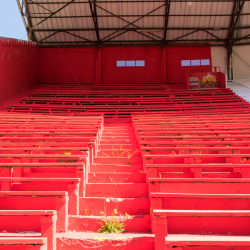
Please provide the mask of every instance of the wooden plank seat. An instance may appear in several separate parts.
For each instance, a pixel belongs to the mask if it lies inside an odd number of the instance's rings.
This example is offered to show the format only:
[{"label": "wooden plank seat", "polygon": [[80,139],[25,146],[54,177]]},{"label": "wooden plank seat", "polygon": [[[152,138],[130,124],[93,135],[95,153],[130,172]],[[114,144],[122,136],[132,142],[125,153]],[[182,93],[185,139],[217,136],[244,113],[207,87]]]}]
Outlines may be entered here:
[{"label": "wooden plank seat", "polygon": [[156,147],[158,146],[150,147],[142,147],[141,150],[143,151],[141,151],[143,155],[152,154],[174,154],[172,153],[179,154],[191,154],[195,153],[206,154],[211,153],[215,154],[232,153],[232,154],[236,153],[241,154],[245,154],[250,153],[250,145],[243,147],[238,146],[230,147],[228,145],[223,147],[214,144],[210,144],[213,146],[207,147],[209,146],[203,147],[205,146],[193,146],[193,144],[190,146],[172,146]]},{"label": "wooden plank seat", "polygon": [[160,141],[155,140],[157,141],[144,141],[140,142],[141,148],[143,149],[148,147],[153,149],[155,147],[181,147],[190,147],[192,144],[194,147],[198,147],[199,144],[202,147],[207,147],[211,148],[216,147],[229,147],[229,149],[233,149],[235,147],[249,147],[250,142],[248,141],[234,141],[236,140],[228,141],[202,141],[198,140],[182,141],[166,141],[158,140]]},{"label": "wooden plank seat", "polygon": [[[40,163],[49,163],[52,168],[55,166],[64,167],[64,169],[67,165],[69,167],[73,167],[75,166],[71,164],[73,163],[77,163],[77,162],[81,164],[81,166],[77,165],[79,171],[80,169],[82,173],[83,182],[85,177],[85,176],[84,172],[88,173],[89,171],[89,161],[88,156],[87,154],[81,155],[82,154],[74,155],[68,154],[67,152],[62,154],[53,154],[55,153],[48,154],[44,154],[43,148],[40,153],[39,155],[39,151],[35,154],[25,153],[21,154],[21,153],[17,154],[16,151],[11,151],[14,153],[4,153],[0,154],[0,165],[3,167],[7,167],[9,162],[10,164],[9,166],[13,167],[15,165],[14,164],[21,163],[20,166],[29,163],[34,163],[41,166],[43,165]],[[62,163],[62,166],[61,166],[56,163]],[[11,163],[14,163],[12,166]],[[49,166],[48,164],[47,169]]]},{"label": "wooden plank seat", "polygon": [[197,179],[189,178],[149,178],[149,186],[150,193],[153,192],[179,193],[196,193],[219,194],[217,193],[224,194],[250,194],[250,178],[195,178]]},{"label": "wooden plank seat", "polygon": [[229,121],[235,123],[243,124],[243,122],[248,122],[249,124],[249,117],[243,118],[245,117],[237,117],[237,119],[227,118],[222,118],[218,117],[217,119],[207,119],[193,120],[190,116],[190,119],[188,120],[184,120],[178,121],[180,120],[172,120],[170,121],[166,119],[158,120],[156,119],[145,122],[140,124],[136,123],[135,123],[137,126],[137,130],[144,129],[144,128],[149,130],[150,128],[154,127],[158,127],[158,125],[160,129],[160,125],[164,126],[164,124],[166,128],[170,127],[179,126],[192,126],[190,125],[197,126],[202,124],[206,125],[215,126],[219,123],[220,124],[224,124]]},{"label": "wooden plank seat", "polygon": [[[240,127],[245,125],[243,124],[246,123],[245,126],[249,125],[249,118],[245,119],[240,117],[237,119],[241,119],[240,121],[236,119],[235,120],[231,119],[223,119],[217,118],[216,121],[212,120],[203,122],[199,121],[198,122],[194,121],[193,123],[189,122],[180,121],[174,122],[157,122],[158,124],[149,123],[144,125],[137,125],[137,131],[149,131],[154,128],[159,129],[163,128],[164,125],[166,130],[173,128],[185,129],[194,128],[200,128],[213,127],[221,127],[222,125],[226,128],[232,126],[232,125],[233,124],[237,126],[239,124]],[[226,124],[227,122],[231,122],[233,123],[231,124]],[[192,120],[192,118],[189,119]]]},{"label": "wooden plank seat", "polygon": [[51,192],[57,191],[64,192],[68,193],[69,200],[68,213],[72,215],[79,215],[79,188],[80,178],[27,178],[21,177],[23,178],[13,177],[0,177],[0,181],[1,191],[10,192],[15,191],[22,192],[26,191],[33,192],[42,192],[46,191]]},{"label": "wooden plank seat", "polygon": [[56,232],[68,232],[68,214],[69,199],[68,192],[60,191],[0,191],[0,210],[56,210],[57,212]]},{"label": "wooden plank seat", "polygon": [[[217,108],[218,107],[230,107],[234,105],[234,107],[241,106],[239,107],[249,106],[248,102],[247,102],[242,99],[238,101],[234,102],[231,101],[223,103],[218,102],[217,104],[203,103],[199,104],[199,108],[203,108],[208,107],[212,108],[213,107]],[[183,108],[196,109],[197,107],[197,103],[191,104],[179,104],[173,103],[168,105],[166,104],[161,104],[163,107],[171,109],[172,108]],[[30,108],[48,108],[43,106],[45,105],[44,104],[26,104],[22,107]],[[127,108],[127,106],[130,106],[129,103],[126,105],[112,105],[113,108]],[[16,105],[12,104],[14,105],[10,105],[7,109],[19,108],[23,105]],[[74,105],[67,105],[66,109],[67,108],[82,109],[82,107],[77,107]],[[49,105],[48,107],[51,108],[62,108],[62,105]],[[93,108],[93,105],[85,105],[84,107],[85,109],[92,108]],[[107,108],[105,104],[102,106],[100,105],[96,108]],[[150,104],[151,108],[155,108],[158,106],[156,105],[151,105]],[[63,108],[65,108],[64,105]]]},{"label": "wooden plank seat", "polygon": [[122,113],[127,112],[131,113],[136,112],[142,112],[142,111],[146,112],[159,111],[159,112],[168,110],[173,112],[175,110],[176,112],[183,111],[188,111],[199,112],[201,109],[205,114],[212,111],[219,112],[224,112],[224,110],[230,109],[229,112],[241,110],[242,111],[249,110],[247,104],[241,105],[242,104],[219,105],[210,107],[204,111],[204,107],[201,107],[196,105],[189,107],[184,106],[180,107],[164,107],[164,105],[153,105],[149,104],[148,106],[132,105],[123,105],[123,107],[115,105],[111,106],[106,105],[100,106],[91,106],[77,107],[63,106],[61,105],[44,107],[44,105],[39,106],[37,105],[27,107],[27,105],[23,106],[20,105],[6,108],[9,112],[16,112],[39,113],[45,113],[68,112],[92,112],[96,111],[100,112],[105,112],[105,115],[112,112],[117,113]]},{"label": "wooden plank seat", "polygon": [[38,123],[45,122],[57,124],[82,124],[80,123],[87,124],[102,124],[103,122],[103,113],[89,114],[84,115],[78,119],[78,117],[70,116],[48,116],[41,114],[29,115],[31,114],[25,114],[15,113],[17,114],[9,113],[3,113],[0,119],[1,123],[3,121],[8,122],[12,121],[30,123]]},{"label": "wooden plank seat", "polygon": [[37,237],[0,237],[0,245],[2,250],[14,250],[18,248],[20,250],[47,250],[47,238]]},{"label": "wooden plank seat", "polygon": [[[181,141],[202,140],[213,140],[217,141],[224,140],[231,140],[229,141],[236,140],[248,140],[250,137],[249,135],[232,135],[227,134],[223,135],[201,135],[203,136],[196,135],[188,136],[184,135],[176,136],[173,135],[169,136],[165,136],[159,135],[151,136],[140,135],[139,138],[143,144],[143,141],[157,140],[172,141],[174,140]],[[10,138],[12,137],[7,137]]]},{"label": "wooden plank seat", "polygon": [[171,250],[174,248],[177,250],[194,250],[192,249],[199,250],[225,250],[229,249],[248,250],[250,249],[250,244],[248,236],[204,236],[194,237],[192,236],[194,235],[182,237],[184,236],[173,235],[173,236],[165,238],[165,248],[159,248],[162,250]]},{"label": "wooden plank seat", "polygon": [[[83,100],[83,98],[78,96],[73,97],[53,96],[47,97],[32,95],[30,95],[23,98],[22,99],[21,103],[30,102],[42,101],[46,101],[50,102],[53,101],[72,102],[82,102],[87,101],[87,100]],[[132,97],[121,96],[120,98],[111,96],[108,98],[104,97],[101,95],[97,95],[93,97],[89,96],[88,101],[129,101],[127,100],[134,101],[138,101],[137,97],[130,96]],[[176,101],[184,101],[193,102],[192,98],[188,97],[182,97],[174,96],[176,97],[168,96],[159,97],[149,96],[143,96],[140,101],[162,100],[169,100],[173,102]],[[200,101],[207,100],[219,100],[223,99],[228,100],[238,100],[242,99],[238,96],[226,95],[208,96],[210,95],[204,96],[206,95],[202,96],[197,96],[194,101],[197,102],[199,99]]]},{"label": "wooden plank seat", "polygon": [[147,178],[152,178],[163,177],[163,178],[172,176],[174,179],[176,175],[180,177],[200,178],[208,176],[212,176],[214,173],[218,178],[219,174],[225,173],[222,175],[226,176],[228,175],[234,178],[236,177],[241,178],[250,178],[250,164],[146,164],[145,166],[146,170],[146,174]]},{"label": "wooden plank seat", "polygon": [[194,127],[193,131],[188,131],[180,129],[179,131],[164,130],[154,131],[144,132],[139,132],[139,136],[146,136],[162,136],[162,135],[166,137],[173,136],[191,136],[195,135],[200,136],[207,136],[211,135],[212,136],[217,135],[215,136],[225,135],[229,136],[248,135],[250,134],[250,129],[247,129],[243,130],[243,129],[235,131],[229,131],[211,130],[203,130],[195,129]]},{"label": "wooden plank seat", "polygon": [[[224,117],[229,118],[229,117],[234,118],[234,115],[230,114],[212,114],[204,116],[205,115],[200,114],[192,115],[193,114],[181,115],[181,114],[174,116],[174,117],[168,114],[168,112],[159,113],[153,112],[152,112],[148,114],[143,113],[133,114],[133,117],[132,117],[135,122],[140,122],[149,121],[155,118],[160,119],[171,119],[169,120],[176,119],[185,120],[190,118],[191,117],[196,118],[194,119],[204,118],[206,119],[219,117],[224,118]],[[246,114],[242,113],[238,113],[237,116],[244,117],[249,117],[249,113]]]},{"label": "wooden plank seat", "polygon": [[40,148],[41,152],[43,149],[49,149],[57,151],[71,152],[72,150],[72,153],[79,151],[89,151],[90,164],[91,163],[93,162],[93,158],[96,156],[97,150],[95,141],[91,141],[87,142],[61,142],[60,144],[51,142],[35,142],[37,143],[31,142],[23,142],[21,141],[17,144],[13,145],[13,143],[0,143],[0,151],[3,150],[10,148],[13,148],[14,145],[16,149],[22,150],[26,148],[32,148],[32,151],[35,147]]},{"label": "wooden plank seat", "polygon": [[[221,168],[230,169],[230,167],[232,172],[236,168],[235,164],[242,165],[241,171],[241,175],[245,177],[249,177],[249,170],[247,165],[245,171],[244,165],[249,163],[249,154],[200,154],[195,154],[181,154],[175,155],[177,154],[159,155],[143,155],[143,168],[145,172],[147,168],[147,174],[149,175],[154,174],[154,177],[157,173],[157,169],[155,167],[151,168],[154,164],[161,165],[165,170],[171,168],[176,169],[179,167],[181,171],[189,166],[190,170],[193,168],[195,178],[202,178],[202,169],[207,168],[207,171],[211,171],[212,168],[213,170],[218,163],[221,167],[216,168],[221,170]],[[152,164],[149,167],[151,166],[150,171],[147,167],[148,164]],[[197,168],[194,166],[198,166]],[[181,167],[184,166],[184,168]]]},{"label": "wooden plank seat", "polygon": [[[205,89],[193,90],[195,89],[189,90],[181,90],[165,88],[167,89],[165,91],[172,94],[181,94],[189,96],[189,95],[193,95],[203,93],[201,94],[208,93],[216,94],[219,93],[231,93],[235,95],[233,91],[232,90],[228,88],[214,89]],[[48,85],[43,85],[42,87],[38,86],[40,87],[34,89],[33,92],[50,92],[55,94],[59,92],[60,91],[72,92],[76,92],[76,90],[79,94],[79,89],[81,90],[84,85],[82,86],[78,86],[77,89],[69,91],[68,89],[63,89],[63,86],[51,84]],[[97,87],[92,89],[92,91],[104,91],[102,88],[103,85],[96,85]],[[111,91],[116,93],[121,91],[121,89],[116,89],[112,88]],[[56,87],[56,92],[54,91],[53,87]],[[155,83],[154,86],[157,86]],[[51,90],[48,88],[52,88]],[[84,91],[81,92],[85,92],[85,89]],[[118,86],[120,85],[115,85]]]},{"label": "wooden plank seat", "polygon": [[189,209],[196,210],[249,210],[250,206],[249,200],[250,198],[250,194],[220,194],[188,193],[175,193],[157,192],[153,192],[149,194],[151,201],[151,209],[156,209],[187,210],[191,210]]},{"label": "wooden plank seat", "polygon": [[[72,98],[55,98],[54,100],[50,98],[45,98],[39,97],[41,98],[36,98],[24,99],[19,103],[22,104],[34,104],[57,105],[73,105],[108,104],[113,104],[111,105],[118,104],[131,104],[137,104],[141,105],[149,103],[156,104],[173,104],[177,102],[180,104],[184,105],[189,104],[205,104],[207,103],[212,104],[232,102],[245,102],[238,98],[226,98],[228,99],[222,98],[202,98],[198,100],[187,100],[185,99],[173,100],[160,97],[156,99],[146,98],[140,98],[142,99],[134,98],[122,98],[124,99],[118,98],[108,99],[102,98],[96,99],[98,98],[79,99],[79,100]],[[19,104],[17,103],[12,103],[12,105]]]},{"label": "wooden plank seat", "polygon": [[[163,131],[168,133],[169,132],[174,133],[174,132],[178,134],[180,130],[181,131],[188,132],[194,131],[199,132],[204,132],[211,131],[217,133],[228,133],[236,131],[242,132],[250,130],[249,126],[250,122],[248,123],[238,123],[236,124],[234,123],[227,127],[225,123],[224,126],[218,125],[212,125],[212,124],[209,126],[201,124],[196,124],[184,127],[180,126],[163,126],[165,125],[157,126],[145,126],[145,128],[137,128],[137,132],[138,134],[142,132],[145,134],[148,134],[152,132],[150,131],[155,131],[152,133],[156,133],[159,131]],[[235,125],[237,126],[232,126]]]},{"label": "wooden plank seat", "polygon": [[[193,193],[175,193],[157,192],[153,192],[149,194],[151,205],[152,210],[156,209],[185,210],[249,210],[249,204],[250,194],[215,194]],[[151,220],[151,226],[154,234],[154,222],[153,214]]]},{"label": "wooden plank seat", "polygon": [[0,210],[0,232],[24,232],[26,231],[41,232],[41,238],[47,238],[47,250],[56,250],[56,227],[57,215],[56,211],[52,210]]},{"label": "wooden plank seat", "polygon": [[97,153],[98,148],[98,144],[95,138],[89,137],[84,137],[84,139],[76,137],[50,137],[44,136],[46,137],[37,136],[39,137],[0,137],[0,147],[5,148],[9,147],[13,147],[13,143],[19,147],[26,147],[24,146],[31,147],[58,147],[59,144],[62,148],[63,151],[65,146],[71,147],[77,146],[88,147],[90,152],[90,162],[92,158],[92,162],[93,160],[93,155],[94,157]]},{"label": "wooden plank seat", "polygon": [[89,150],[91,149],[87,147],[80,147],[82,148],[76,147],[56,147],[47,146],[43,147],[39,146],[30,146],[29,144],[25,146],[20,146],[20,145],[13,147],[7,147],[5,144],[4,147],[0,144],[0,154],[25,154],[23,153],[30,154],[41,154],[66,155],[78,155],[87,156],[86,158],[86,162],[85,164],[87,169],[89,169],[89,164],[94,162],[93,161],[93,151]]},{"label": "wooden plank seat", "polygon": [[[47,110],[39,110],[41,109],[35,110],[23,109],[21,110],[16,110],[10,111],[8,112],[17,113],[24,113],[35,114],[38,112],[44,115],[50,116],[61,115],[66,115],[78,117],[83,115],[85,114],[89,114],[97,112],[97,110],[86,110],[88,111],[82,110],[72,110],[68,109],[64,110],[63,109],[50,111],[49,109]],[[219,113],[217,114],[224,113],[230,113],[230,114],[239,112],[246,113],[249,111],[249,108],[233,108],[233,107],[229,109],[215,109],[209,110],[211,109],[190,110],[183,110],[169,111],[169,113],[173,115],[173,116],[177,114],[191,114],[189,113],[195,114],[199,113],[200,114],[210,114]],[[136,110],[124,111],[120,110],[114,111],[116,110],[110,111],[102,111],[105,112],[105,117],[108,118],[115,118],[113,117],[122,118],[130,118],[132,113],[142,113],[140,112],[149,113],[155,110],[149,110],[145,109],[143,110]],[[160,107],[156,110],[159,112],[163,112],[166,110],[164,109],[160,109]]]},{"label": "wooden plank seat", "polygon": [[150,112],[152,113],[146,113],[148,114],[142,113],[132,114],[132,119],[134,124],[141,125],[145,123],[154,122],[156,126],[157,124],[158,126],[158,121],[164,122],[169,121],[176,120],[174,121],[180,120],[180,121],[184,120],[188,120],[191,118],[195,121],[201,119],[212,119],[210,120],[217,119],[225,119],[223,118],[237,119],[237,117],[248,118],[249,118],[249,113],[245,113],[229,114],[231,113],[225,114],[211,114],[207,115],[199,114],[189,114],[183,115],[178,113],[174,116],[169,116],[169,112],[158,113],[154,112],[156,113]]},{"label": "wooden plank seat", "polygon": [[89,171],[89,166],[87,169],[83,162],[64,162],[58,161],[60,162],[25,162],[10,162],[0,163],[0,169],[1,169],[0,173],[2,177],[10,177],[14,176],[16,177],[49,178],[63,178],[67,177],[74,178],[79,178],[79,188],[80,196],[85,196],[86,183],[88,182],[87,174]]},{"label": "wooden plank seat", "polygon": [[249,235],[249,229],[246,222],[250,220],[250,210],[160,210],[156,209],[152,211],[155,219],[155,250],[162,250],[166,249],[165,242],[165,237],[169,233],[183,232],[202,233],[202,234],[206,233],[208,234]]},{"label": "wooden plank seat", "polygon": [[162,210],[154,209],[153,214],[155,222],[155,250],[165,249],[165,237],[168,233],[179,234],[187,233],[194,234],[204,234],[245,235],[249,235],[250,231],[248,225],[250,218],[250,210]]}]

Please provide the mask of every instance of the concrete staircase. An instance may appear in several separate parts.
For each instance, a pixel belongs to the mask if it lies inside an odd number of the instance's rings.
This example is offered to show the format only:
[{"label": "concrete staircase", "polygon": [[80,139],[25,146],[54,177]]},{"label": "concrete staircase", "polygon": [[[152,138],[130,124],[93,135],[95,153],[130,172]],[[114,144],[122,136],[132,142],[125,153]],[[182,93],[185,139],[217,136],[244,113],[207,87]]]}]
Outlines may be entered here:
[{"label": "concrete staircase", "polygon": [[[148,184],[146,184],[146,175],[143,171],[142,160],[138,144],[131,121],[121,122],[113,119],[105,124],[98,153],[90,167],[90,172],[88,175],[88,183],[86,187],[86,197],[80,197],[80,216],[69,216],[69,232],[64,234],[57,234],[57,243],[58,249],[69,249],[73,246],[77,249],[88,249],[87,245],[97,249],[154,249],[154,235],[151,234],[150,207],[150,202],[148,196]],[[96,233],[97,230],[101,228],[100,224],[104,218],[103,212],[110,219],[114,213],[114,208],[117,212],[116,220],[124,222],[126,233],[120,234],[104,234]],[[100,248],[95,247],[97,244]]]}]

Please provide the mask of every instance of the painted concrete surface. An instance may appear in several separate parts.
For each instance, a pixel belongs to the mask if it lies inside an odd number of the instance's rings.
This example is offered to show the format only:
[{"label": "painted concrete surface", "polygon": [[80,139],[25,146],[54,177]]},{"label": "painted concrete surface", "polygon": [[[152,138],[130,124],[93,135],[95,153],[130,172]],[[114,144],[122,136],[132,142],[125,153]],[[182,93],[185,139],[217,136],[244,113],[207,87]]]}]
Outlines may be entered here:
[{"label": "painted concrete surface", "polygon": [[239,80],[235,80],[232,82],[228,82],[227,85],[228,88],[232,89],[233,92],[241,97],[245,100],[249,102],[250,102],[250,79],[241,79]]}]

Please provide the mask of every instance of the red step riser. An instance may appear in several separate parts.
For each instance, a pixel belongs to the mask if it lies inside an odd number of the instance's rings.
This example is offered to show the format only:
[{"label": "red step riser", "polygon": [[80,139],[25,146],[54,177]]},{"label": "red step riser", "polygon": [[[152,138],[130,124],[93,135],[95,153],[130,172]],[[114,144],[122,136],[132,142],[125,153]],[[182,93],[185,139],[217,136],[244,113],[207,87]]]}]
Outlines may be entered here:
[{"label": "red step riser", "polygon": [[[104,217],[82,216],[77,217],[75,216],[69,216],[69,230],[71,231],[75,230],[77,232],[87,231],[91,232],[95,232],[102,227],[100,224],[104,219]],[[119,218],[118,216],[117,219],[118,220],[124,223],[125,225],[124,229],[128,232],[134,232],[147,233],[149,232],[151,228],[150,221],[150,216],[149,215],[145,216],[132,216],[134,217],[128,216],[130,217],[123,216]],[[114,219],[112,216],[110,219]]]},{"label": "red step riser", "polygon": [[84,236],[84,238],[80,235],[76,238],[73,233],[71,238],[64,237],[64,235],[57,237],[57,245],[60,246],[60,250],[72,250],[72,247],[74,247],[74,250],[87,250],[88,248],[105,250],[136,250],[140,249],[147,250],[155,250],[155,246],[154,237],[150,235],[141,234],[139,235],[133,235],[125,234],[129,236],[125,237],[124,235],[115,235],[110,239],[106,235],[94,234],[93,238]]},{"label": "red step riser", "polygon": [[86,187],[86,196],[89,197],[104,197],[123,198],[139,198],[148,197],[148,189],[147,184],[132,183],[130,184],[87,184]]},{"label": "red step riser", "polygon": [[87,197],[89,198],[80,198],[80,209],[79,213],[80,215],[89,216],[87,215],[94,216],[101,216],[100,211],[105,211],[106,209],[106,215],[108,216],[112,216],[114,211],[114,209],[116,209],[118,213],[118,215],[122,214],[124,215],[126,213],[130,215],[148,215],[150,211],[150,200],[147,198],[129,198],[131,199],[125,198],[116,198],[118,199],[112,198],[91,198]]},{"label": "red step riser", "polygon": [[125,173],[123,174],[119,172],[120,173],[112,173],[108,172],[110,173],[89,173],[88,182],[91,183],[145,183],[146,181],[146,175],[143,173]]},{"label": "red step riser", "polygon": [[97,164],[117,164],[128,165],[126,164],[132,165],[141,164],[142,162],[142,158],[140,157],[134,156],[130,158],[128,157],[98,157],[94,159],[94,162]]},{"label": "red step riser", "polygon": [[96,164],[90,165],[90,172],[95,173],[109,173],[107,172],[113,173],[117,173],[122,172],[120,173],[129,172],[133,172],[138,173],[142,172],[142,165],[131,165],[129,161],[125,163],[127,164],[126,165],[122,165],[108,164],[109,165],[101,164]]}]

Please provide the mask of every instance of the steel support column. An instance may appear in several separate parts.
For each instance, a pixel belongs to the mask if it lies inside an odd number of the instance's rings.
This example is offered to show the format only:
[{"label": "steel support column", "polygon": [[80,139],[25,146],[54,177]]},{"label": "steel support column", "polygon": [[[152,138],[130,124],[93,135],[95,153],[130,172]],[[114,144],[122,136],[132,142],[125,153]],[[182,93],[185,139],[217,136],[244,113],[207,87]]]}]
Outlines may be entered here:
[{"label": "steel support column", "polygon": [[234,37],[235,35],[235,31],[239,22],[240,15],[244,5],[245,1],[246,0],[235,0],[231,19],[230,25],[228,33],[226,45],[227,51],[227,67],[228,79],[231,80],[233,79],[232,56],[233,48]]}]

